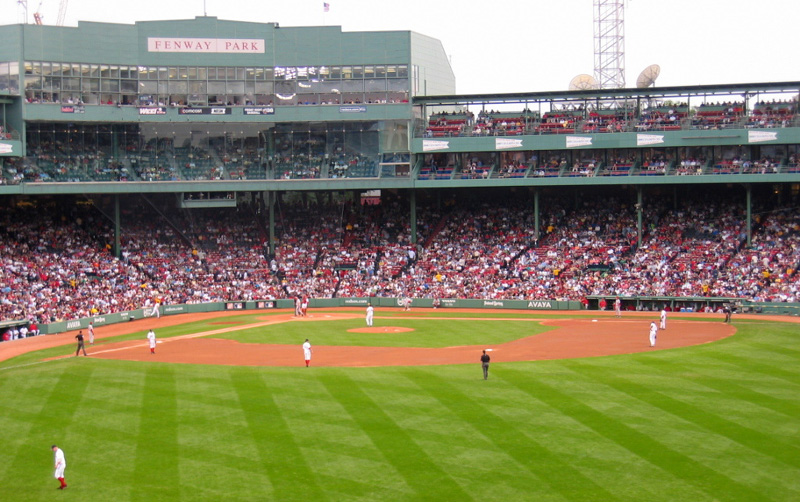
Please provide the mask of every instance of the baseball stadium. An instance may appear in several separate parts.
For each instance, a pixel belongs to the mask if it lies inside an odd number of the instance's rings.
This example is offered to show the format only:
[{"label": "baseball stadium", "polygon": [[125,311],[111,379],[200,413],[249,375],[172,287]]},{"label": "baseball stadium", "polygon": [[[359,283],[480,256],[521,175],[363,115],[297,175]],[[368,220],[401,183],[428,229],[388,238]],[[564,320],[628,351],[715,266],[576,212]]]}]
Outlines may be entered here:
[{"label": "baseball stadium", "polygon": [[[455,73],[441,40],[412,31],[345,31],[339,26],[290,26],[203,16],[192,19],[106,23],[0,25],[0,352],[0,499],[14,502],[57,499],[83,501],[468,501],[800,501],[800,273],[800,81],[658,86],[659,65],[647,67],[633,86],[607,85],[602,76],[577,75],[567,90],[459,95]],[[52,449],[67,460],[54,480]]]}]

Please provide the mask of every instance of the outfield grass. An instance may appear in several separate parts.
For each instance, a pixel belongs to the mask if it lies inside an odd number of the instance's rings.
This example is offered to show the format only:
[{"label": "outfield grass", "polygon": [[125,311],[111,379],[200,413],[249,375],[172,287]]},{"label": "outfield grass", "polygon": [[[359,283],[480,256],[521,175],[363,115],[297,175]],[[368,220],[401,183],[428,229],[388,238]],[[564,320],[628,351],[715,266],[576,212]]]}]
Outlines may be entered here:
[{"label": "outfield grass", "polygon": [[[630,355],[586,359],[492,364],[490,380],[483,382],[479,365],[369,368],[271,368],[200,366],[71,358],[19,367],[33,355],[6,362],[0,370],[0,500],[152,501],[167,500],[405,501],[409,500],[664,501],[800,501],[800,340],[797,325],[741,322],[737,335],[712,344]],[[68,489],[61,494],[52,475],[52,443],[58,443],[66,452]],[[487,336],[504,337],[522,322],[502,321]],[[394,326],[419,321],[391,320]],[[461,326],[468,331],[479,323],[473,321]]]}]

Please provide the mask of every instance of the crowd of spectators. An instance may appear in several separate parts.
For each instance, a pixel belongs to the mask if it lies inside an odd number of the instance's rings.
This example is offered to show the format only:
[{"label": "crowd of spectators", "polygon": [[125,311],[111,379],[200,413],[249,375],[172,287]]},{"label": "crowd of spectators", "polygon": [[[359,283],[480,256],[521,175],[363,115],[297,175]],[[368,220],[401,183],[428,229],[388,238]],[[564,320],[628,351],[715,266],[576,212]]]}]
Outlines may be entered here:
[{"label": "crowd of spectators", "polygon": [[689,198],[669,203],[656,197],[641,208],[644,225],[641,245],[637,245],[637,207],[624,197],[582,197],[571,204],[560,197],[543,204],[538,237],[530,201],[505,200],[453,201],[418,207],[418,244],[411,243],[408,201],[387,195],[380,205],[360,205],[312,197],[278,203],[277,246],[273,255],[269,253],[264,205],[242,203],[228,210],[169,210],[167,198],[161,208],[133,199],[124,206],[120,258],[112,257],[113,228],[105,216],[92,205],[59,198],[0,210],[0,319],[29,320],[39,324],[135,309],[150,305],[308,297],[392,296],[397,297],[580,300],[592,295],[734,297],[765,301],[799,301],[800,219],[794,205],[758,204],[752,232],[752,246],[746,246],[745,208],[731,199]]}]

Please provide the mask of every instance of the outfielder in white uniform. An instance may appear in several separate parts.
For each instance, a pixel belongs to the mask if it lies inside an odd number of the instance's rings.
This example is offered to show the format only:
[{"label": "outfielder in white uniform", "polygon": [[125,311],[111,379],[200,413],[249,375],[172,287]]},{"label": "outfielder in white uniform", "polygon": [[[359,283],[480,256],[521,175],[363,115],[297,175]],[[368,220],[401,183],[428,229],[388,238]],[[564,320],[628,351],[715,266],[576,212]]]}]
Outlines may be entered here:
[{"label": "outfielder in white uniform", "polygon": [[151,314],[151,317],[160,318],[159,302],[157,300],[154,304]]},{"label": "outfielder in white uniform", "polygon": [[660,329],[665,331],[666,327],[666,322],[667,314],[665,309],[662,309],[661,313],[660,314]]},{"label": "outfielder in white uniform", "polygon": [[308,367],[310,363],[312,352],[311,344],[310,343],[308,339],[306,339],[302,346],[303,350],[305,363],[306,367]]},{"label": "outfielder in white uniform", "polygon": [[370,302],[368,305],[366,309],[366,324],[368,327],[372,327],[373,323],[374,309]]},{"label": "outfielder in white uniform", "polygon": [[93,324],[91,321],[88,326],[89,341],[90,345],[93,345],[94,341],[94,329]]},{"label": "outfielder in white uniform", "polygon": [[59,489],[63,490],[63,489],[67,488],[67,484],[65,482],[64,475],[66,464],[65,456],[62,450],[56,445],[52,445],[51,449],[54,453],[54,461],[55,471],[54,476],[60,483]]},{"label": "outfielder in white uniform", "polygon": [[656,321],[652,321],[650,327],[649,339],[650,341],[650,346],[653,347],[657,344],[656,343],[658,328],[655,322]]},{"label": "outfielder in white uniform", "polygon": [[614,304],[616,317],[621,317],[621,301],[619,297],[617,297]]},{"label": "outfielder in white uniform", "polygon": [[151,329],[150,329],[147,334],[146,336],[149,342],[149,346],[151,354],[155,354],[156,342],[156,337],[155,332]]}]

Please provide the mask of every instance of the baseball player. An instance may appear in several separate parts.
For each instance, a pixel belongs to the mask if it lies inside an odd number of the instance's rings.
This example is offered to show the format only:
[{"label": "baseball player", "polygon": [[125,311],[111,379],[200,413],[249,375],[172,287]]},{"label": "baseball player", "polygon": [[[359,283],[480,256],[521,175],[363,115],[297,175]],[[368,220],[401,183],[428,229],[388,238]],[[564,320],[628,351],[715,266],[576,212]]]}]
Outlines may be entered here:
[{"label": "baseball player", "polygon": [[656,321],[652,321],[650,327],[649,338],[651,347],[654,347],[656,343],[658,328],[655,322]]},{"label": "baseball player", "polygon": [[306,367],[309,367],[310,362],[312,353],[312,350],[311,345],[308,339],[306,339],[302,346],[303,350],[305,363]]},{"label": "baseball player", "polygon": [[665,309],[662,309],[660,315],[660,327],[661,331],[666,329],[666,324],[667,314]]},{"label": "baseball player", "polygon": [[616,297],[614,304],[615,312],[616,317],[621,317],[621,301],[619,297]]},{"label": "baseball player", "polygon": [[64,477],[64,472],[66,467],[66,463],[65,456],[62,450],[58,446],[54,444],[51,448],[54,453],[54,459],[55,471],[54,476],[60,483],[59,489],[62,490],[67,488]]},{"label": "baseball player", "polygon": [[156,299],[151,313],[151,317],[160,318],[160,312],[159,307],[160,303],[160,299]]},{"label": "baseball player", "polygon": [[374,309],[370,302],[368,305],[366,309],[366,324],[368,327],[372,327],[373,323]]},{"label": "baseball player", "polygon": [[90,345],[93,345],[94,341],[94,331],[93,322],[90,322],[88,326],[89,341]]},{"label": "baseball player", "polygon": [[302,299],[301,306],[301,314],[304,318],[305,317],[307,316],[307,312],[309,301],[308,296],[304,295]]},{"label": "baseball player", "polygon": [[299,297],[295,297],[294,301],[295,307],[295,317],[300,317],[301,315],[301,301]]},{"label": "baseball player", "polygon": [[155,353],[156,343],[156,337],[155,333],[151,328],[146,335],[149,343],[150,353],[153,354]]}]

